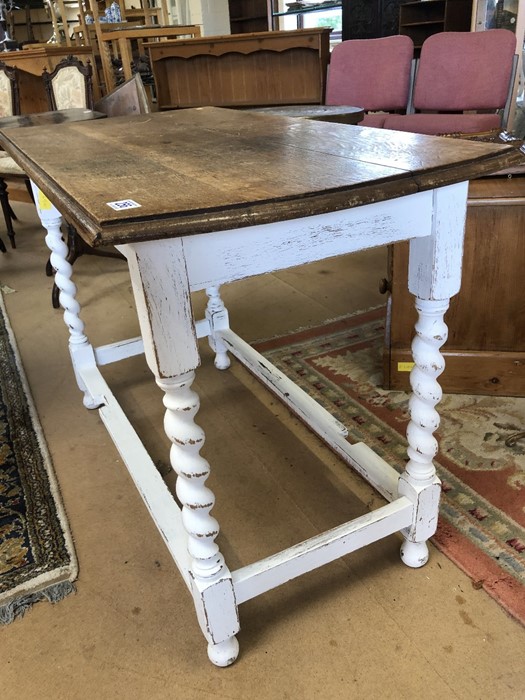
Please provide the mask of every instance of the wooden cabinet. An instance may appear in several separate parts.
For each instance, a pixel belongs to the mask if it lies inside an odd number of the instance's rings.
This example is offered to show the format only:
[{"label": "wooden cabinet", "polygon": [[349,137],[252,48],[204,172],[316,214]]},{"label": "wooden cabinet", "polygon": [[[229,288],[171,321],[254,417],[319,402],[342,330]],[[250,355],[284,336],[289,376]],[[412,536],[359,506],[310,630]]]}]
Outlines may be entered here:
[{"label": "wooden cabinet", "polygon": [[267,0],[229,0],[229,9],[231,32],[233,34],[267,31],[269,29],[268,20],[268,9]]},{"label": "wooden cabinet", "polygon": [[[461,292],[453,298],[445,319],[449,329],[449,338],[443,349],[447,366],[439,382],[446,393],[489,394],[511,396],[525,396],[525,296],[522,291],[525,262],[525,174],[513,177],[497,176],[478,179],[470,182]],[[393,245],[390,250],[390,280],[391,292],[384,358],[384,384],[387,389],[409,389],[410,349],[416,315],[412,296],[407,291],[408,244]]]},{"label": "wooden cabinet", "polygon": [[148,46],[155,81],[159,110],[210,105],[232,107],[266,106],[293,104],[323,104],[329,55],[330,28],[310,29],[278,32],[272,31],[258,33],[205,37],[196,39],[158,42]]},{"label": "wooden cabinet", "polygon": [[343,11],[342,20],[342,39],[366,39],[393,35],[399,33],[399,10],[400,0],[343,0],[342,7]]},{"label": "wooden cabinet", "polygon": [[470,31],[472,15],[472,0],[418,0],[401,4],[399,8],[399,33],[407,35],[411,37],[417,50],[419,50],[426,38],[436,33],[446,31]]}]

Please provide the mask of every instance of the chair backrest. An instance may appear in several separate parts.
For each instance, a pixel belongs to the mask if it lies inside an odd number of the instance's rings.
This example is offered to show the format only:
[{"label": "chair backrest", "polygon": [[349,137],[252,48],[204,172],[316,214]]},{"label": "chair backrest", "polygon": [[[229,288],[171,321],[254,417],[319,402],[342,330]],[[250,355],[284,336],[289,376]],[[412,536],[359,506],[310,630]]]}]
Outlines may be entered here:
[{"label": "chair backrest", "polygon": [[406,110],[409,98],[414,47],[411,37],[403,35],[396,35],[382,38],[345,40],[333,49],[329,66],[325,101],[327,105],[348,105],[361,106],[367,111],[385,111]]},{"label": "chair backrest", "polygon": [[20,114],[20,99],[18,79],[18,71],[16,67],[10,67],[0,60],[0,117],[14,116]]},{"label": "chair backrest", "polygon": [[50,110],[77,108],[93,109],[93,102],[92,67],[89,59],[85,65],[77,57],[68,56],[57,64],[53,71],[49,73],[44,68],[43,78]]},{"label": "chair backrest", "polygon": [[432,35],[423,43],[414,87],[413,104],[415,109],[423,111],[438,111],[495,110],[504,108],[508,97],[513,71],[516,48],[516,36],[512,31],[504,29],[494,29],[480,32],[443,32]]},{"label": "chair backrest", "polygon": [[136,73],[130,79],[126,81],[95,103],[94,109],[110,117],[149,113],[151,111],[145,88],[140,74]]}]

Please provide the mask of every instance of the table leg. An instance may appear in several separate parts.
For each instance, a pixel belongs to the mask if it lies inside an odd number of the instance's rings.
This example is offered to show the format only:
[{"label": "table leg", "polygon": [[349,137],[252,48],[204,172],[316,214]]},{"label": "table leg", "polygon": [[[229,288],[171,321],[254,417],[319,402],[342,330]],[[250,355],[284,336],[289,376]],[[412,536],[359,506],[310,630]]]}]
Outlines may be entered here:
[{"label": "table leg", "polygon": [[220,294],[219,287],[213,286],[206,289],[206,293],[208,297],[208,301],[205,315],[210,327],[210,333],[208,337],[209,344],[211,348],[215,353],[214,363],[216,368],[223,370],[227,369],[231,364],[226,345],[220,334],[216,331],[229,329],[229,322],[228,313]]},{"label": "table leg", "polygon": [[438,443],[432,433],[439,427],[440,417],[434,406],[441,400],[442,390],[436,379],[443,372],[445,365],[444,359],[439,349],[447,337],[447,327],[443,320],[444,314],[449,305],[448,300],[440,301],[416,299],[416,307],[419,317],[416,327],[416,336],[412,344],[412,351],[415,364],[410,377],[412,392],[409,402],[410,421],[407,429],[408,451],[409,461],[399,483],[398,489],[400,494],[408,497],[417,504],[416,513],[412,526],[405,534],[405,540],[401,548],[401,558],[408,566],[416,568],[426,564],[429,555],[426,540],[436,531],[440,490],[440,482],[436,475],[433,459],[438,451]]},{"label": "table leg", "polygon": [[54,281],[59,290],[59,301],[64,311],[64,321],[69,329],[69,348],[77,383],[80,389],[84,394],[83,402],[85,407],[91,409],[97,408],[102,404],[102,399],[90,393],[80,375],[79,370],[81,366],[95,366],[96,362],[93,348],[84,332],[84,324],[80,317],[80,305],[76,298],[77,290],[76,286],[72,280],[72,267],[67,258],[69,251],[68,246],[63,237],[61,229],[63,222],[62,216],[50,201],[35,185],[31,183],[35,202],[40,220],[47,233],[45,240],[47,245],[51,252],[50,259],[51,266],[55,271]]},{"label": "table leg", "polygon": [[171,442],[170,462],[177,475],[176,492],[182,507],[182,523],[188,535],[188,549],[191,559],[190,581],[197,615],[203,632],[208,642],[208,654],[211,661],[218,666],[226,666],[234,662],[238,654],[238,644],[235,634],[240,628],[231,574],[215,540],[219,532],[219,524],[210,512],[215,502],[214,493],[205,485],[210,473],[210,464],[199,454],[205,439],[204,431],[195,423],[194,418],[199,408],[199,397],[191,387],[199,360],[183,246],[179,239],[168,242],[129,245],[126,251],[147,363],[154,375],[158,385],[165,393],[163,401],[166,408],[164,423],[165,431]]},{"label": "table leg", "polygon": [[403,531],[405,541],[401,548],[401,558],[410,567],[421,567],[428,559],[428,548],[426,542],[434,533],[437,527],[440,487],[433,460],[438,450],[438,444],[432,433],[438,428],[440,419],[435,407],[442,397],[442,391],[437,379],[446,365],[440,349],[447,339],[447,327],[443,319],[449,304],[449,299],[459,291],[460,285],[468,183],[461,183],[433,191],[433,228],[431,236],[411,240],[410,246],[409,271],[409,290],[416,298],[416,307],[419,317],[415,327],[416,335],[412,345],[412,351],[415,364],[410,377],[412,393],[409,403],[410,420],[407,432],[409,462],[399,481],[398,492],[415,503],[412,525]]}]

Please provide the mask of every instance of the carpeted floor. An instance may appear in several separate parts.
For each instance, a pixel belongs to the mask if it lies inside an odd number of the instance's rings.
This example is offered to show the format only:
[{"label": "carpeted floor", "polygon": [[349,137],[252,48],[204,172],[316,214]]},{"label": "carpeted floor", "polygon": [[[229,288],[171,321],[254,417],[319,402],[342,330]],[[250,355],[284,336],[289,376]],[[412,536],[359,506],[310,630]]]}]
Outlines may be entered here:
[{"label": "carpeted floor", "polygon": [[49,456],[20,361],[3,302],[0,297],[0,623],[10,623],[36,601],[46,599],[55,603],[74,590],[72,581],[76,578],[77,566],[72,543]]},{"label": "carpeted floor", "polygon": [[[525,399],[458,395],[447,395],[437,407],[442,418],[438,436],[441,448],[436,463],[443,484],[439,527],[433,542],[472,578],[474,587],[483,588],[517,619],[525,624],[525,440],[512,438],[522,429],[525,413]],[[401,471],[406,460],[407,393],[382,391],[382,351],[385,312],[382,308],[256,345],[257,349],[347,425],[351,442],[363,441]]]}]

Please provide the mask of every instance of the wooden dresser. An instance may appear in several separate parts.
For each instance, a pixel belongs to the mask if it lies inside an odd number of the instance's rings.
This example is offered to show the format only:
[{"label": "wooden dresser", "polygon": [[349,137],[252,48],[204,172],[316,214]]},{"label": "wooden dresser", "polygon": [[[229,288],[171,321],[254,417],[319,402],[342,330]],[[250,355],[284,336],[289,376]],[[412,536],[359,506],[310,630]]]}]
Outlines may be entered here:
[{"label": "wooden dresser", "polygon": [[[511,396],[525,396],[525,296],[524,292],[525,248],[525,167],[522,172],[481,178],[470,182],[461,293],[452,299],[445,320],[449,328],[449,339],[445,347],[446,368],[441,378],[442,390],[449,393],[488,394]],[[408,251],[408,242],[390,247],[390,279],[383,284],[391,289],[384,358],[384,383],[386,388],[409,390],[409,372],[411,365],[410,345],[416,316],[412,298],[406,288]]]},{"label": "wooden dresser", "polygon": [[329,59],[329,28],[314,28],[305,30],[260,32],[160,42],[148,45],[157,93],[159,110],[204,106],[254,106],[294,104],[323,104],[324,100],[327,67]]}]

